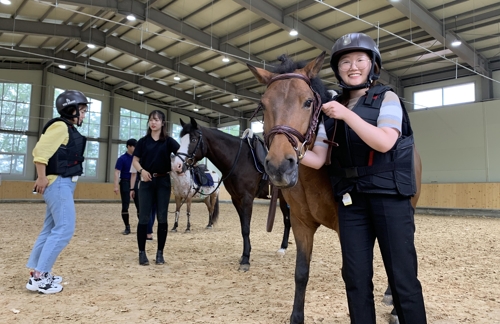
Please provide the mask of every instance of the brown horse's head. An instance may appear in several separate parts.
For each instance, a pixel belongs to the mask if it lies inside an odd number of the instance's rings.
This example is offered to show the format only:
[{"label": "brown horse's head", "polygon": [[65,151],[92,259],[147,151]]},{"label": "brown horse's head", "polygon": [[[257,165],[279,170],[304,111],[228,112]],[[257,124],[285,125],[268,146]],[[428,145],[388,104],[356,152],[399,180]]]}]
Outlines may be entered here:
[{"label": "brown horse's head", "polygon": [[322,102],[327,100],[328,96],[327,90],[317,76],[322,67],[325,55],[324,51],[314,60],[306,64],[302,62],[294,62],[284,55],[279,58],[283,63],[272,72],[249,65],[247,66],[260,83],[267,85],[267,89],[261,98],[260,108],[262,108],[264,117],[264,135],[266,144],[269,150],[265,163],[265,168],[273,184],[278,187],[285,188],[294,186],[298,180],[298,164],[303,155],[314,140],[314,133],[317,127],[318,117]]}]

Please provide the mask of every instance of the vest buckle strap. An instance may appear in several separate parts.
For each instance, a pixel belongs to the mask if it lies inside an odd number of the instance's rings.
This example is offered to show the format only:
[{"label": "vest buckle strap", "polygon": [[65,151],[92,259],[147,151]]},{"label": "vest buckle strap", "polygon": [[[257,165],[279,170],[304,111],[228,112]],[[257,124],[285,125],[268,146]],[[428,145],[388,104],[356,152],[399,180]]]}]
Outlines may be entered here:
[{"label": "vest buckle strap", "polygon": [[156,178],[157,177],[163,177],[168,175],[170,173],[154,173],[153,172],[152,177]]},{"label": "vest buckle strap", "polygon": [[357,167],[353,167],[349,168],[346,168],[344,169],[345,173],[345,177],[348,178],[354,178],[359,176],[358,174]]}]

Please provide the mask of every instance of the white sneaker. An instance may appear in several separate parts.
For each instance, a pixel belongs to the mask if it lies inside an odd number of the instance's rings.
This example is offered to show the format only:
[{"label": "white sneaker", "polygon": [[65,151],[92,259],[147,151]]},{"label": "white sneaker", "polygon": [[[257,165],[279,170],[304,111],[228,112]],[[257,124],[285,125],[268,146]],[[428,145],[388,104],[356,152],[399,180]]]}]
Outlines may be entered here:
[{"label": "white sneaker", "polygon": [[[51,273],[48,273],[48,275],[52,277],[52,282],[55,283],[61,283],[63,280],[64,279],[60,276],[56,276]],[[30,274],[30,278],[34,278],[34,271],[31,271]]]},{"label": "white sneaker", "polygon": [[43,294],[50,294],[57,293],[63,290],[62,285],[52,282],[52,276],[48,273],[43,273],[41,277],[37,278],[31,277],[26,285],[26,288],[31,291],[37,291]]}]

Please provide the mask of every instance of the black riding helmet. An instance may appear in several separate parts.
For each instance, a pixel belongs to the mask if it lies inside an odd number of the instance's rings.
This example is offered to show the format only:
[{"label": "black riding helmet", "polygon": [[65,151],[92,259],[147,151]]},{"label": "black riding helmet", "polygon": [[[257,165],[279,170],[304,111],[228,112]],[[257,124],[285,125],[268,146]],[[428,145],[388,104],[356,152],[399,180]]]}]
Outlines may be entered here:
[{"label": "black riding helmet", "polygon": [[[363,33],[351,33],[343,36],[334,43],[331,53],[330,65],[336,76],[339,82],[341,87],[347,90],[355,90],[369,87],[373,81],[377,80],[380,76],[380,72],[376,73],[375,70],[375,64],[372,62],[376,62],[380,70],[382,67],[381,55],[377,46],[373,39],[369,36]],[[338,64],[340,57],[344,54],[356,51],[366,52],[370,56],[372,63],[367,82],[364,84],[352,87],[345,84],[339,75]]]},{"label": "black riding helmet", "polygon": [[[82,92],[75,90],[66,90],[57,97],[56,102],[56,107],[59,114],[63,117],[68,119],[79,118],[80,114],[79,113],[79,105],[86,105],[90,104],[87,98]],[[75,113],[73,115],[70,111],[75,109]],[[79,121],[78,126],[82,125]]]}]

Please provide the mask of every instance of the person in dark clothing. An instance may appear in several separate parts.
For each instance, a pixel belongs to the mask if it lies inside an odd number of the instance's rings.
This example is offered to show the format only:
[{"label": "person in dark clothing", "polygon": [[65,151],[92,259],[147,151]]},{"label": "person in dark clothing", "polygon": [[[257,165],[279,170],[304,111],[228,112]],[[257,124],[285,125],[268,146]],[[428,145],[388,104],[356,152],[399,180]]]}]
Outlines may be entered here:
[{"label": "person in dark clothing", "polygon": [[115,165],[114,182],[114,190],[115,194],[120,194],[122,206],[121,212],[121,216],[125,226],[125,230],[123,232],[124,236],[130,234],[129,211],[130,201],[131,179],[131,175],[130,171],[134,152],[137,140],[132,138],[126,142],[127,152],[120,156],[117,160]]},{"label": "person in dark clothing", "polygon": [[180,146],[178,142],[167,134],[166,129],[166,125],[165,114],[159,110],[154,110],[149,114],[147,135],[139,140],[134,152],[133,165],[140,175],[141,181],[139,187],[139,222],[137,230],[137,239],[139,251],[139,265],[150,265],[145,251],[145,247],[147,234],[147,228],[152,209],[153,203],[156,202],[157,210],[157,236],[158,246],[155,260],[157,264],[164,264],[163,250],[166,242],[168,225],[167,221],[168,207],[170,199],[171,189],[170,173],[171,169],[170,155],[176,153]]},{"label": "person in dark clothing", "polygon": [[335,198],[339,203],[339,234],[342,252],[342,276],[345,283],[351,324],[376,324],[373,288],[373,250],[376,239],[382,256],[398,317],[400,324],[425,324],[427,320],[421,284],[417,276],[417,256],[414,242],[415,222],[411,198],[416,192],[416,181],[413,166],[413,136],[408,115],[398,96],[390,88],[374,82],[379,78],[382,62],[378,47],[368,35],[360,33],[351,33],[339,38],[333,45],[330,64],[342,88],[342,94],[322,106],[323,113],[328,116],[320,127],[317,141],[321,140],[300,162],[308,167],[319,168],[329,159],[327,146],[321,141],[327,137],[339,145],[331,150],[331,163],[328,167]]}]

